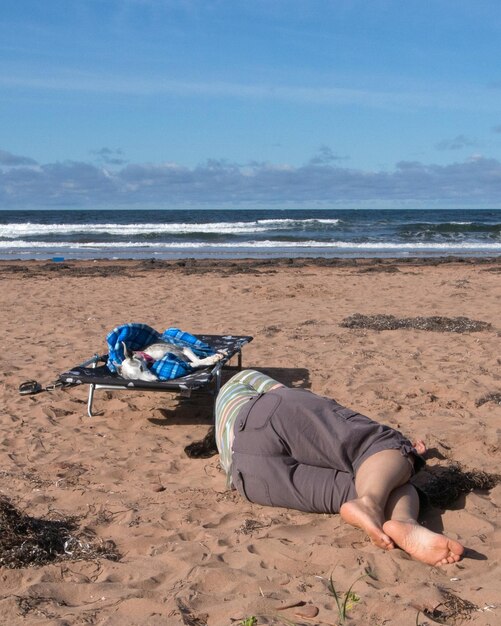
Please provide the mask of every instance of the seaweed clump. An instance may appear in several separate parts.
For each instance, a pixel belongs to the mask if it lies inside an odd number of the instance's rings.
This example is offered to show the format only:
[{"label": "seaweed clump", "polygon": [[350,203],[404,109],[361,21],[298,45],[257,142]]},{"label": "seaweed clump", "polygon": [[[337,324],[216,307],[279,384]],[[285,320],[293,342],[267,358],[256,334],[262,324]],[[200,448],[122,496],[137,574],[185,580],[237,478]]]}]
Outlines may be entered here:
[{"label": "seaweed clump", "polygon": [[476,490],[488,491],[501,482],[501,475],[488,473],[483,471],[474,470],[470,471],[463,471],[460,464],[454,463],[446,467],[430,468],[432,476],[424,485],[420,486],[420,490],[426,494],[429,504],[434,507],[442,509],[446,509],[456,502],[460,496]]},{"label": "seaweed clump", "polygon": [[424,615],[430,618],[435,622],[441,624],[453,624],[460,623],[471,618],[471,613],[478,611],[479,607],[473,603],[467,600],[461,598],[446,588],[439,588],[444,600],[432,610],[423,610]]},{"label": "seaweed clump", "polygon": [[365,315],[357,313],[346,318],[341,322],[341,326],[349,328],[357,328],[375,330],[380,331],[384,330],[413,329],[437,332],[453,332],[457,333],[478,332],[492,329],[492,325],[487,322],[472,320],[466,317],[459,317],[451,318],[440,316],[405,318],[398,318],[392,315],[381,314],[377,315]]},{"label": "seaweed clump", "polygon": [[208,614],[195,615],[190,608],[181,598],[177,598],[176,601],[177,606],[184,624],[187,626],[207,626]]},{"label": "seaweed clump", "polygon": [[478,399],[475,403],[477,407],[479,407],[486,403],[491,402],[498,403],[496,404],[501,404],[501,393],[499,392],[493,392],[485,395]]},{"label": "seaweed clump", "polygon": [[215,428],[211,427],[203,439],[192,443],[185,446],[184,451],[189,458],[208,458],[217,454],[218,452],[215,436]]},{"label": "seaweed clump", "polygon": [[0,496],[0,566],[12,569],[33,566],[40,566],[65,560],[88,560],[100,557],[115,561],[121,558],[113,541],[99,541],[89,529],[78,530],[77,517],[71,517],[64,519],[42,519],[29,516],[17,510],[7,498]]}]

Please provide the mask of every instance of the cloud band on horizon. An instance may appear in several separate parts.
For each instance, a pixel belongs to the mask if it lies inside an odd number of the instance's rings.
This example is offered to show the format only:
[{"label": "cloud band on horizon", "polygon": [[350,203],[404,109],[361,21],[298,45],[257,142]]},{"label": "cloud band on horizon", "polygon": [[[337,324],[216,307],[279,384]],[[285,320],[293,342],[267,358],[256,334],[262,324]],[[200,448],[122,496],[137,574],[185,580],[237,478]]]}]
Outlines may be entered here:
[{"label": "cloud band on horizon", "polygon": [[497,159],[478,157],[447,165],[424,164],[419,162],[399,162],[392,171],[365,171],[341,166],[337,163],[312,159],[302,166],[297,167],[285,164],[255,163],[244,165],[218,160],[211,160],[192,168],[175,163],[151,164],[129,164],[113,169],[107,165],[73,161],[39,164],[33,159],[0,150],[0,208],[48,208],[137,207],[178,208],[193,206],[268,206],[272,205],[325,206],[363,202],[422,202],[467,204],[480,203],[498,207],[501,194],[501,164]]}]

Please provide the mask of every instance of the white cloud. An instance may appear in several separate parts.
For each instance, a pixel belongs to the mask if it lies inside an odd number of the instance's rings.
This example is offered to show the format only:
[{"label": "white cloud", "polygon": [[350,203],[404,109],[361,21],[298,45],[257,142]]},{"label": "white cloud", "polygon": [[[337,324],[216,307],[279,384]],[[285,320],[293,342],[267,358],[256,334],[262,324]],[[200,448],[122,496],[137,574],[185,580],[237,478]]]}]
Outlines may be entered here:
[{"label": "white cloud", "polygon": [[0,165],[13,167],[20,166],[32,165],[36,165],[36,161],[33,159],[28,157],[16,155],[4,150],[0,150]]},{"label": "white cloud", "polygon": [[310,159],[309,163],[312,165],[325,165],[330,164],[336,161],[342,160],[346,157],[342,157],[335,155],[330,147],[325,145],[321,145],[316,154]]},{"label": "white cloud", "polygon": [[36,169],[27,165],[15,167],[0,167],[0,206],[4,208],[56,206],[71,207],[102,207],[151,206],[169,208],[188,206],[229,206],[295,204],[299,206],[326,205],[333,206],[344,203],[394,201],[481,203],[498,206],[501,195],[501,162],[478,155],[476,158],[444,166],[417,162],[399,162],[393,171],[366,171],[342,167],[329,163],[308,163],[300,167],[281,164],[258,163],[243,165],[222,161],[212,160],[191,169],[175,163],[153,164],[128,164],[120,168],[111,170],[105,166],[72,161],[39,165]]},{"label": "white cloud", "polygon": [[445,139],[436,144],[436,148],[440,150],[459,150],[464,148],[473,146],[477,145],[476,140],[471,139],[462,134],[457,136],[452,139]]},{"label": "white cloud", "polygon": [[123,151],[120,149],[111,149],[107,147],[103,147],[102,149],[96,150],[90,152],[97,157],[97,160],[107,165],[112,165],[114,166],[123,165],[127,162],[123,155]]}]

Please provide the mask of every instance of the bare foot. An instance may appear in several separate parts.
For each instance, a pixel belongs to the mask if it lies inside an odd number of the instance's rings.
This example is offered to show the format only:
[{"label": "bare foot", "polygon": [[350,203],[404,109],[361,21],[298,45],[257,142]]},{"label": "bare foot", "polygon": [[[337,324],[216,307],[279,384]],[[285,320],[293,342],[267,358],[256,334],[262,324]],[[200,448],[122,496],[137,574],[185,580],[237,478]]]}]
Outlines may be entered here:
[{"label": "bare foot", "polygon": [[383,526],[384,531],[394,540],[395,544],[405,551],[415,559],[431,565],[435,565],[450,564],[459,561],[464,551],[464,547],[458,542],[447,537],[431,531],[421,526],[416,522],[412,520],[407,522],[392,520],[386,522]]},{"label": "bare foot", "polygon": [[423,440],[416,440],[413,445],[415,449],[418,454],[423,455],[426,451],[427,450],[426,445]]},{"label": "bare foot", "polygon": [[343,520],[349,524],[365,531],[373,544],[383,549],[389,550],[395,547],[391,538],[384,532],[382,527],[383,523],[382,513],[369,497],[362,497],[345,503],[341,506],[340,513]]}]

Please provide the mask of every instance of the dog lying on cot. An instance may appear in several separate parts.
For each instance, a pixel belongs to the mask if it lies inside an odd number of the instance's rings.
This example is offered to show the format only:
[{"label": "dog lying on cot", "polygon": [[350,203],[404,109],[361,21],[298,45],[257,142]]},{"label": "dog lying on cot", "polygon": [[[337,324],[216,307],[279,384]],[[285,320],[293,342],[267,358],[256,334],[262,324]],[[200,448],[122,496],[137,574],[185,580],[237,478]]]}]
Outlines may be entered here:
[{"label": "dog lying on cot", "polygon": [[148,364],[163,358],[165,354],[170,353],[187,363],[193,368],[198,368],[213,365],[223,359],[226,354],[224,351],[219,351],[214,354],[204,358],[197,357],[193,351],[188,347],[179,347],[173,344],[160,342],[152,344],[139,351],[130,351],[125,342],[121,342],[124,349],[124,353],[125,357],[123,361],[117,368],[119,373],[123,378],[131,380],[156,381],[158,380],[157,376],[149,370]]}]

